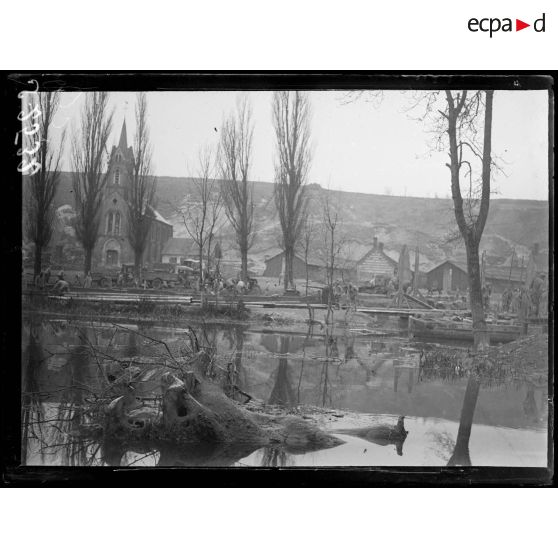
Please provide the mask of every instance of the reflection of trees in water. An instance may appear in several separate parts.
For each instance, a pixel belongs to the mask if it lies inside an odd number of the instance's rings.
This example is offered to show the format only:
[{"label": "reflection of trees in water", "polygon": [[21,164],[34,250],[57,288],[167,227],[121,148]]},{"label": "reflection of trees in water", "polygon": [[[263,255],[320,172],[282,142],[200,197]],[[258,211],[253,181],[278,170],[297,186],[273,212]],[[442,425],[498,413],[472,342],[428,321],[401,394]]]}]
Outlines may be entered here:
[{"label": "reflection of trees in water", "polygon": [[302,356],[297,389],[296,404],[299,405],[301,404],[300,396],[301,394],[301,386],[304,373],[306,358],[306,350],[308,342],[313,336],[313,324],[308,325],[307,333],[303,341],[302,346]]},{"label": "reflection of trees in water", "polygon": [[331,404],[332,399],[331,394],[331,384],[329,376],[329,358],[327,355],[327,349],[326,351],[326,359],[323,363],[320,378],[321,405],[325,407],[327,403]]},{"label": "reflection of trees in water", "polygon": [[237,376],[238,387],[241,389],[250,392],[247,372],[242,362],[244,346],[244,337],[247,326],[237,325],[234,328],[234,364]]},{"label": "reflection of trees in water", "polygon": [[[58,372],[58,376],[65,379],[63,387],[47,389],[42,384],[48,371],[46,353],[42,345],[43,339],[38,336],[40,326],[32,328],[24,372],[22,411],[23,418],[22,443],[22,462],[28,462],[32,438],[39,443],[39,454],[43,463],[47,455],[55,455],[61,460],[61,464],[71,466],[93,464],[99,448],[96,442],[86,440],[81,434],[82,427],[87,422],[85,409],[90,406],[85,396],[93,394],[91,379],[87,375],[90,363],[89,347],[91,343],[86,329],[77,331],[78,345],[70,349],[66,362]],[[56,353],[59,358],[64,353]]]},{"label": "reflection of trees in water", "polygon": [[[326,331],[324,343],[325,347],[325,358],[323,362],[320,376],[319,389],[319,404],[325,407],[326,405],[331,406],[332,404],[332,386],[330,376],[330,366],[333,360],[339,358],[339,352],[336,337],[333,336],[333,330],[332,326],[328,325]],[[337,375],[339,378],[339,374],[341,362],[339,362],[336,367],[337,371]]]},{"label": "reflection of trees in water", "polygon": [[279,351],[282,356],[279,359],[279,364],[275,376],[275,382],[269,398],[269,404],[274,404],[286,406],[294,406],[297,400],[293,389],[291,383],[289,372],[291,368],[288,363],[287,353],[289,352],[289,348],[290,340],[289,336],[280,336],[280,344]]},{"label": "reflection of trees in water", "polygon": [[411,394],[413,389],[414,383],[414,373],[415,369],[410,367],[408,368],[409,372],[407,388],[408,393]]},{"label": "reflection of trees in water", "polygon": [[24,465],[27,461],[29,445],[32,439],[41,442],[43,438],[42,428],[44,421],[44,411],[42,397],[40,390],[39,376],[47,370],[46,361],[47,357],[42,349],[41,338],[41,324],[36,320],[32,318],[29,328],[29,341],[23,357],[22,380],[22,408],[21,412],[22,430],[21,460]]},{"label": "reflection of trees in water", "polygon": [[63,465],[73,466],[86,464],[88,460],[87,450],[91,443],[87,443],[81,435],[81,428],[85,422],[85,416],[84,403],[85,395],[91,391],[91,387],[88,383],[87,373],[90,365],[90,357],[89,347],[91,343],[89,336],[91,331],[88,327],[77,331],[79,344],[71,350],[67,363],[63,366],[63,370],[68,376],[70,381],[60,395],[60,401],[57,408],[58,435],[56,439],[63,449],[62,453]]},{"label": "reflection of trees in water", "polygon": [[140,350],[138,348],[138,341],[137,343],[138,335],[134,332],[128,332],[126,336],[127,341],[126,346],[124,352],[124,357],[132,357],[140,355]]},{"label": "reflection of trees in water", "polygon": [[284,467],[289,466],[292,462],[291,456],[283,449],[278,447],[270,446],[261,449],[262,455],[261,466],[266,467]]},{"label": "reflection of trees in water", "polygon": [[356,353],[354,348],[355,338],[354,333],[351,333],[348,328],[346,328],[345,341],[345,347],[344,362],[348,362],[356,357]]},{"label": "reflection of trees in water", "polygon": [[468,381],[463,402],[457,438],[453,453],[448,462],[448,466],[471,466],[471,461],[469,453],[469,443],[474,415],[480,388],[480,384],[477,378],[472,374]]},{"label": "reflection of trees in water", "polygon": [[435,431],[429,433],[433,440],[435,444],[433,450],[436,455],[443,461],[448,462],[452,455],[454,451],[455,447],[455,443],[451,435],[447,432],[439,432]]},{"label": "reflection of trees in water", "polygon": [[223,370],[221,370],[221,384],[224,391],[227,396],[235,400],[243,402],[250,400],[252,396],[247,393],[249,384],[247,371],[243,364],[244,337],[247,327],[243,325],[237,325],[230,327],[223,328],[223,337],[228,340],[231,353],[226,358],[227,361]]},{"label": "reflection of trees in water", "polygon": [[411,366],[402,366],[394,363],[393,365],[394,379],[393,389],[395,393],[397,393],[400,379],[401,375],[404,370],[408,371],[407,388],[407,393],[410,394],[412,393],[414,385],[414,375],[415,369]]},{"label": "reflection of trees in water", "polygon": [[542,412],[538,407],[535,398],[535,387],[532,383],[528,383],[525,397],[522,404],[523,410],[526,416],[534,422],[537,422],[541,420]]},{"label": "reflection of trees in water", "polygon": [[401,372],[400,368],[398,366],[394,366],[394,382],[393,389],[396,394],[397,392],[399,379]]}]

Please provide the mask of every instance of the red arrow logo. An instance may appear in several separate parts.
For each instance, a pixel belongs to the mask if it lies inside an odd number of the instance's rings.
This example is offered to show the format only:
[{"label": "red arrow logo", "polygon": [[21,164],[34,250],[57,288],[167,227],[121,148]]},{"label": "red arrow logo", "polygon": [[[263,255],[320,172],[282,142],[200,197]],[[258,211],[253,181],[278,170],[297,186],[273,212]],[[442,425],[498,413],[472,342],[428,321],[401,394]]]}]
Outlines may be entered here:
[{"label": "red arrow logo", "polygon": [[526,28],[530,26],[531,25],[522,21],[523,20],[516,19],[516,31],[519,31]]}]

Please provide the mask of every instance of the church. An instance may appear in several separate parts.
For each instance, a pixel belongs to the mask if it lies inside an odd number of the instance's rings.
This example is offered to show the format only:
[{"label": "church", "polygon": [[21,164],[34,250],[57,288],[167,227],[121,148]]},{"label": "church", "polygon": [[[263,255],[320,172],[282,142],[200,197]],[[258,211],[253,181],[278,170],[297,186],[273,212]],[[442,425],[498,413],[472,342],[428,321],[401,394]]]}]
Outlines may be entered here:
[{"label": "church", "polygon": [[[126,124],[124,120],[118,145],[112,147],[107,172],[108,174],[101,209],[99,235],[93,254],[92,262],[93,268],[118,268],[125,264],[134,264],[134,253],[128,239],[128,228],[129,224],[128,201],[129,191],[131,187],[131,178],[128,171],[132,166],[134,157],[133,148],[128,146]],[[163,218],[155,208],[149,207],[152,222],[143,257],[143,265],[148,266],[152,264],[161,262],[162,250],[168,239],[173,237],[173,226]]]}]

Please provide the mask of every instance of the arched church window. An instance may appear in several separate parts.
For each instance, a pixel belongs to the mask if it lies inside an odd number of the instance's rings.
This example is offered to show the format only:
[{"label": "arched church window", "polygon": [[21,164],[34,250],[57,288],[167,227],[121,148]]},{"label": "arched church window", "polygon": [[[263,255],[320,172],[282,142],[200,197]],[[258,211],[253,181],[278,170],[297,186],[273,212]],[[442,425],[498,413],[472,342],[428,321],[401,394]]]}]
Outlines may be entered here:
[{"label": "arched church window", "polygon": [[116,235],[120,235],[121,223],[121,214],[118,212],[116,212],[114,218],[114,234]]},{"label": "arched church window", "polygon": [[114,183],[115,185],[119,185],[120,183],[120,169],[117,168],[114,173]]},{"label": "arched church window", "polygon": [[113,226],[113,212],[109,212],[107,215],[106,232],[106,234],[112,234]]}]

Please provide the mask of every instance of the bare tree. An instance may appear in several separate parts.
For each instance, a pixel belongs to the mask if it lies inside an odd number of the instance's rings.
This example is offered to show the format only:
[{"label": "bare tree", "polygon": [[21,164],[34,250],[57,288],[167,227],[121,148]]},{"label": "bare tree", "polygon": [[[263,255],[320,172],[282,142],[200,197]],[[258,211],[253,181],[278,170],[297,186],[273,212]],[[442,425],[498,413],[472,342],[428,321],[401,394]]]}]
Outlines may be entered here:
[{"label": "bare tree", "polygon": [[252,154],[253,127],[252,120],[252,110],[247,97],[238,100],[236,114],[232,114],[222,124],[220,151],[220,157],[222,181],[222,193],[226,215],[234,230],[241,257],[241,277],[246,282],[248,274],[248,252],[254,242],[253,223],[254,208],[253,193],[253,188],[248,179]]},{"label": "bare tree", "polygon": [[149,128],[147,121],[147,95],[142,91],[137,96],[135,115],[136,129],[134,140],[134,156],[130,171],[130,187],[128,201],[129,224],[128,231],[128,238],[134,253],[135,274],[138,279],[141,275],[142,260],[153,220],[153,213],[152,209],[155,199],[155,179],[152,175],[151,161],[152,157],[152,151]]},{"label": "bare tree", "polygon": [[304,258],[306,278],[305,291],[305,296],[308,296],[309,272],[308,264],[310,251],[317,232],[315,224],[310,219],[308,215],[306,215],[303,221],[304,223],[299,240],[299,244]]},{"label": "bare tree", "polygon": [[[36,93],[38,104],[38,140],[33,136],[23,136],[28,144],[23,147],[29,152],[34,150],[38,170],[27,179],[28,187],[26,191],[25,205],[26,213],[26,233],[28,237],[34,244],[35,249],[34,258],[34,276],[38,275],[41,271],[43,250],[47,247],[51,239],[54,227],[54,201],[60,177],[60,165],[65,137],[65,131],[63,132],[57,149],[53,149],[50,133],[54,118],[60,103],[60,92],[39,92]],[[34,104],[28,97],[26,104],[30,115]]]},{"label": "bare tree", "polygon": [[300,236],[307,210],[307,197],[304,187],[311,161],[309,124],[310,118],[310,106],[308,94],[298,91],[279,91],[274,93],[273,102],[273,122],[276,138],[275,184],[274,197],[282,232],[282,247],[285,253],[285,273],[284,284],[286,289],[293,284],[293,262],[297,240]]},{"label": "bare tree", "polygon": [[333,294],[334,277],[336,264],[337,259],[341,250],[342,244],[339,238],[339,229],[340,221],[339,212],[332,202],[330,193],[328,190],[322,200],[323,232],[324,243],[323,256],[326,274],[326,282],[328,293],[326,324],[330,323],[332,316],[334,299]]},{"label": "bare tree", "polygon": [[210,242],[219,223],[223,204],[218,181],[213,177],[216,166],[214,150],[210,147],[203,147],[198,154],[198,161],[197,178],[193,178],[193,192],[185,201],[184,207],[180,210],[187,233],[193,240],[198,250],[200,266],[199,273],[199,282],[202,299],[202,306],[205,306],[204,287],[204,269],[203,262],[206,245]]},{"label": "bare tree", "polygon": [[491,174],[494,169],[502,171],[492,153],[492,120],[494,91],[445,90],[419,94],[411,110],[421,105],[425,112],[417,119],[426,123],[433,139],[432,148],[442,151],[447,150],[449,157],[448,167],[451,175],[451,191],[453,202],[453,210],[459,233],[465,244],[468,271],[470,303],[473,323],[474,344],[476,348],[483,348],[489,343],[485,318],[485,311],[482,293],[482,283],[479,247],[489,211],[491,188]]},{"label": "bare tree", "polygon": [[81,112],[80,129],[73,137],[72,153],[73,187],[77,214],[75,224],[76,235],[83,247],[85,252],[84,272],[87,274],[91,269],[92,254],[99,234],[100,212],[104,190],[108,176],[106,171],[108,158],[107,143],[111,133],[114,110],[109,112],[108,107],[109,94],[105,92],[90,92],[85,94],[85,102]]},{"label": "bare tree", "polygon": [[[492,158],[491,151],[493,100],[494,91],[483,91],[471,92],[464,90],[458,94],[446,89],[447,111],[440,113],[447,123],[450,163],[447,165],[451,173],[451,188],[456,221],[465,242],[469,281],[471,310],[473,323],[474,345],[478,348],[485,347],[488,343],[485,318],[485,311],[482,291],[481,268],[479,258],[479,246],[489,212]],[[480,189],[473,189],[473,178],[474,166],[468,159],[466,153],[480,160]],[[477,138],[478,134],[477,125],[484,107],[484,126],[482,144]],[[464,200],[461,188],[461,175],[469,176],[469,191]]]}]

